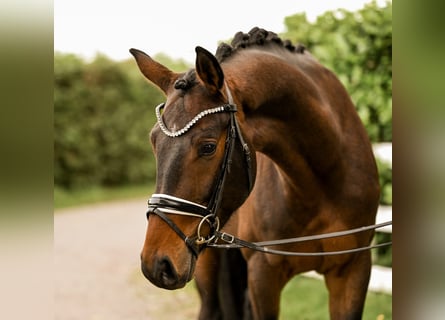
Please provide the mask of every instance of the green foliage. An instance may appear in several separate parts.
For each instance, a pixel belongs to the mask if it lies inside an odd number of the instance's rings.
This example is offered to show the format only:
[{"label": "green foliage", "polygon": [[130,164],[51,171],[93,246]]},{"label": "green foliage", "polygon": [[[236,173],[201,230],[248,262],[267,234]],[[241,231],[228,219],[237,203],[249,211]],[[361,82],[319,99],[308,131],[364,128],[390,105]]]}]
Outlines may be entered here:
[{"label": "green foliage", "polygon": [[386,205],[391,205],[392,203],[392,166],[389,164],[378,159],[376,161],[379,174],[379,181],[381,189],[381,194],[380,203]]},{"label": "green foliage", "polygon": [[[317,279],[312,279],[300,275],[295,277],[287,283],[281,294],[280,309],[280,319],[284,320],[289,319],[295,319],[316,320],[329,319],[328,296],[328,292],[326,287],[323,282]],[[370,320],[375,320],[380,315],[384,315],[384,320],[392,319],[392,296],[382,293],[368,292],[365,304],[363,319]]]},{"label": "green foliage", "polygon": [[[392,205],[392,165],[377,159],[377,165],[379,173],[379,180],[381,188],[380,203],[384,205]],[[388,267],[392,267],[392,246],[384,246],[376,249],[372,251],[373,257],[373,262],[376,264]],[[374,240],[375,244],[381,243],[388,242],[392,240],[392,234],[390,233],[376,232]]]},{"label": "green foliage", "polygon": [[[392,267],[392,245],[388,246],[384,246],[373,250],[372,253],[373,264],[374,264],[387,267]],[[377,244],[385,243],[391,241],[392,241],[392,234],[390,233],[376,232],[374,239],[374,243]]]},{"label": "green foliage", "polygon": [[352,99],[372,141],[377,142],[392,140],[392,2],[387,2],[385,7],[380,8],[374,1],[357,12],[349,12],[345,10],[331,11],[319,16],[315,22],[311,23],[307,21],[305,14],[298,14],[284,18],[288,30],[281,37],[304,44],[315,57],[323,64],[335,72],[346,87]]},{"label": "green foliage", "polygon": [[54,62],[54,181],[56,186],[71,189],[98,186],[110,186],[134,183],[143,183],[154,179],[155,169],[155,162],[150,149],[149,138],[149,131],[154,123],[154,106],[163,100],[163,95],[154,87],[145,82],[133,61],[117,63],[99,55],[93,62],[87,63],[74,55],[56,54]]}]

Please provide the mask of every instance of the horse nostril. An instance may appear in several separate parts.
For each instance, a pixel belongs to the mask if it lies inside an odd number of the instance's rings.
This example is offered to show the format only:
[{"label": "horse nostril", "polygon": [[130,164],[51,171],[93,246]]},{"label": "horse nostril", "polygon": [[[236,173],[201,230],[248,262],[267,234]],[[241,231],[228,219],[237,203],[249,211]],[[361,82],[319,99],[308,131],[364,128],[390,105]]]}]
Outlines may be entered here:
[{"label": "horse nostril", "polygon": [[169,258],[168,257],[164,257],[158,261],[158,268],[157,272],[158,276],[163,283],[166,284],[171,284],[177,281],[178,277],[178,276]]},{"label": "horse nostril", "polygon": [[155,257],[151,260],[145,261],[142,258],[141,265],[141,269],[143,274],[150,282],[159,287],[162,288],[173,290],[184,286],[186,282],[185,279],[180,278],[176,269],[168,256],[162,257]]}]

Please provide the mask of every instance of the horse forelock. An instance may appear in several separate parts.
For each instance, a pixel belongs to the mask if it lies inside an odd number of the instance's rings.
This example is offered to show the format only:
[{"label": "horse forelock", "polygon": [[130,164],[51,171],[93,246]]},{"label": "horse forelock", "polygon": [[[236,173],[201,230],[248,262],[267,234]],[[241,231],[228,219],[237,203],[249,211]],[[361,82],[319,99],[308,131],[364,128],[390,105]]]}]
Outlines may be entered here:
[{"label": "horse forelock", "polygon": [[236,33],[230,45],[226,43],[221,43],[218,47],[215,55],[219,62],[222,62],[240,50],[255,46],[257,48],[259,47],[268,48],[272,46],[276,47],[280,47],[285,49],[292,53],[303,54],[306,50],[305,46],[301,44],[293,45],[290,40],[282,40],[276,33],[255,27],[247,33],[240,32]]},{"label": "horse forelock", "polygon": [[196,73],[194,69],[191,69],[185,73],[176,80],[174,84],[174,88],[176,89],[180,89],[186,91],[191,88],[195,85],[197,84]]}]

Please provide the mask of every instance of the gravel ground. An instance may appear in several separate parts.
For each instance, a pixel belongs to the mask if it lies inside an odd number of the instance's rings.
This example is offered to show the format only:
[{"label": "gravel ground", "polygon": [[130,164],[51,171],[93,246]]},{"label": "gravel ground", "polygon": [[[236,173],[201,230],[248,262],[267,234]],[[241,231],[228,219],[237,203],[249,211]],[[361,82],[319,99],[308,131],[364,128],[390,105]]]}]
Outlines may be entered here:
[{"label": "gravel ground", "polygon": [[139,256],[144,240],[146,224],[145,216],[146,202],[145,198],[122,202],[116,202],[59,210],[55,212],[54,221],[55,297],[55,320],[118,320],[129,319],[133,320],[146,319],[196,319],[199,306],[198,296],[193,284],[189,284],[186,288],[174,291],[160,289],[150,284],[141,274]]}]

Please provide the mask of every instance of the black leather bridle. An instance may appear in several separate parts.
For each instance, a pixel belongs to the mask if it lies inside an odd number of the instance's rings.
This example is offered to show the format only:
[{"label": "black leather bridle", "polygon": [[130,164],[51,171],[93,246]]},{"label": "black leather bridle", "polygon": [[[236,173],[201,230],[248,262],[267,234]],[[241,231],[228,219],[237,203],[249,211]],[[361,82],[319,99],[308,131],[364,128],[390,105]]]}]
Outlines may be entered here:
[{"label": "black leather bridle", "polygon": [[[172,132],[168,130],[164,123],[160,112],[164,107],[164,103],[160,104],[156,109],[156,113],[161,130],[167,135],[173,138],[184,134],[200,119],[205,116],[216,113],[224,112],[229,113],[230,117],[225,145],[224,155],[217,180],[207,207],[184,199],[164,194],[153,194],[148,201],[147,219],[150,214],[155,214],[171,227],[184,242],[194,255],[197,256],[200,249],[210,242],[217,240],[217,235],[219,232],[219,220],[217,213],[221,203],[226,179],[232,163],[233,154],[236,142],[240,142],[244,155],[248,185],[247,186],[249,193],[253,187],[253,176],[250,150],[243,137],[235,115],[237,108],[232,99],[230,92],[226,91],[230,102],[221,106],[203,111],[194,118],[182,129],[178,131]],[[173,214],[194,217],[201,219],[197,231],[197,235],[191,237],[187,236],[180,229],[168,216],[168,214]],[[201,229],[205,221],[210,226],[210,232],[205,236],[201,234]]]}]

